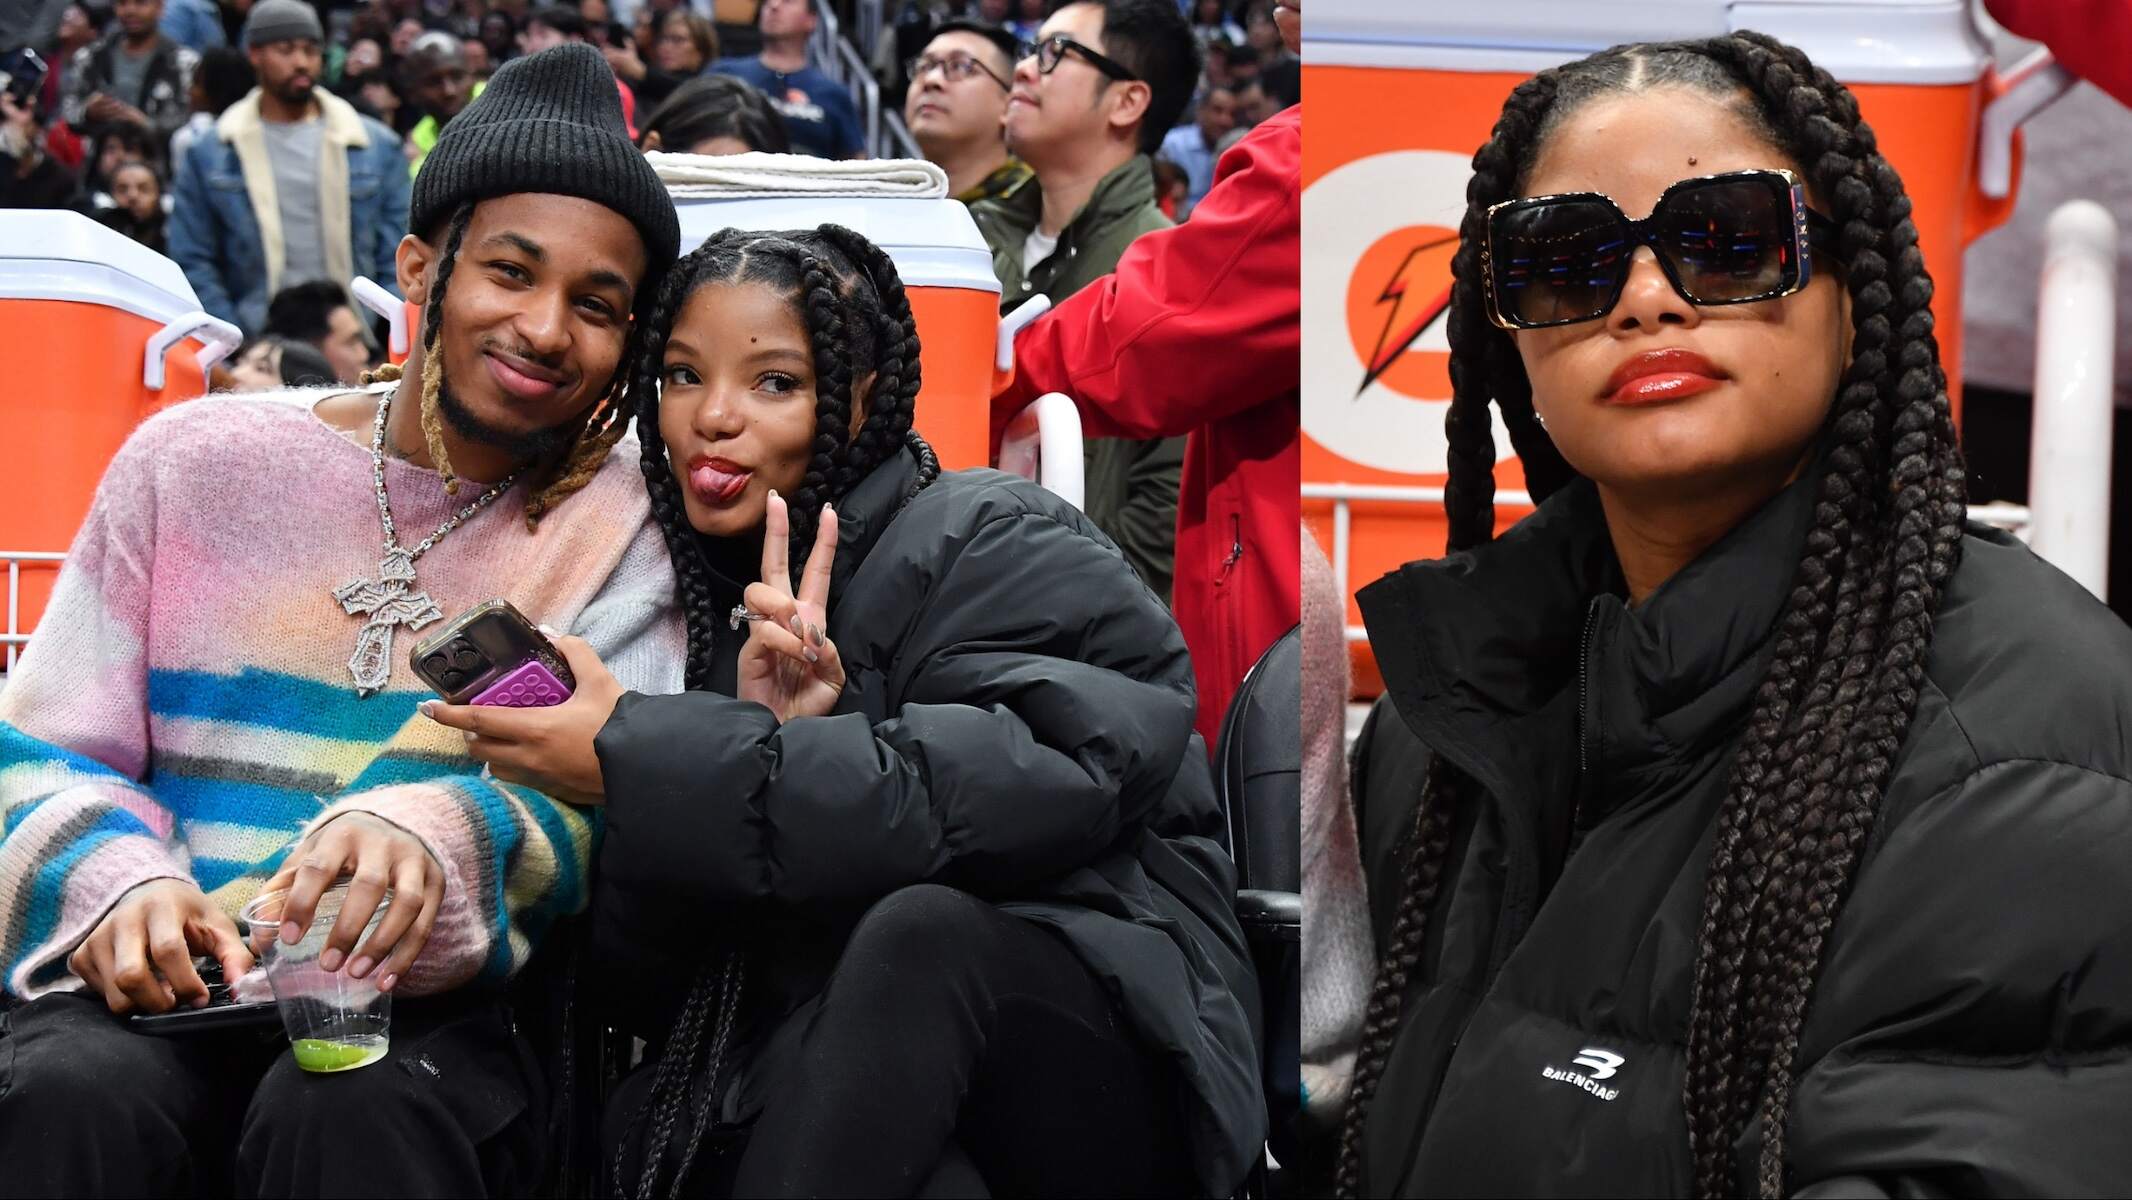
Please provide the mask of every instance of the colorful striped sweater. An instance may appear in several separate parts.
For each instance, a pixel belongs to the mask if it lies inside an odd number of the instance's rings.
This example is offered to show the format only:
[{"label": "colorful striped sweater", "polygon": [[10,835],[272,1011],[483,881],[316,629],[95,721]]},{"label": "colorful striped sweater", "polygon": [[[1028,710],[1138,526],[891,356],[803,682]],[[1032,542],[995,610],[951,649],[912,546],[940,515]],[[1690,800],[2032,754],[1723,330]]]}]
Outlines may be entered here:
[{"label": "colorful striped sweater", "polygon": [[[331,593],[345,581],[376,574],[382,546],[368,447],[327,427],[310,409],[326,392],[204,398],[178,405],[141,426],[111,462],[31,644],[0,692],[0,960],[6,992],[22,998],[80,986],[64,960],[126,890],[155,877],[189,878],[234,915],[311,827],[343,811],[369,811],[420,836],[446,867],[446,899],[430,941],[401,986],[420,995],[515,972],[550,922],[585,905],[597,815],[482,775],[461,737],[414,712],[429,694],[405,661],[417,634],[396,630],[387,689],[358,699],[346,664],[364,619],[345,614]],[[627,688],[678,692],[684,641],[666,550],[647,509],[634,438],[620,445],[593,481],[528,532],[521,486],[454,530],[416,563],[420,585],[448,617],[495,596],[507,598],[531,619],[587,638]],[[388,458],[385,477],[403,545],[418,543],[475,493],[447,496],[437,474]]]}]

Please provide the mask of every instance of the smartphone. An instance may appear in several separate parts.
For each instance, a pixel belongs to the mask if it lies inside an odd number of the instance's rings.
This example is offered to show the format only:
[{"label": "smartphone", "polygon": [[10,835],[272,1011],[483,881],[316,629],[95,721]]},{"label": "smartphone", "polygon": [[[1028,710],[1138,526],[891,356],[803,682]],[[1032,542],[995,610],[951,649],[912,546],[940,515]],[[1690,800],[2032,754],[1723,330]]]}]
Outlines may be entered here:
[{"label": "smartphone", "polygon": [[25,47],[0,56],[0,90],[4,90],[16,104],[32,108],[47,76],[47,65],[35,51]]},{"label": "smartphone", "polygon": [[200,1008],[181,1008],[159,1014],[133,1014],[128,1025],[136,1032],[160,1036],[186,1036],[241,1028],[279,1025],[278,1005],[272,1001],[234,1002],[219,962],[211,957],[195,958],[195,968],[209,990],[210,1004]]},{"label": "smartphone", "polygon": [[412,649],[409,663],[414,672],[448,703],[524,707],[557,705],[570,697],[576,682],[559,652],[511,603],[497,598],[465,611]]}]

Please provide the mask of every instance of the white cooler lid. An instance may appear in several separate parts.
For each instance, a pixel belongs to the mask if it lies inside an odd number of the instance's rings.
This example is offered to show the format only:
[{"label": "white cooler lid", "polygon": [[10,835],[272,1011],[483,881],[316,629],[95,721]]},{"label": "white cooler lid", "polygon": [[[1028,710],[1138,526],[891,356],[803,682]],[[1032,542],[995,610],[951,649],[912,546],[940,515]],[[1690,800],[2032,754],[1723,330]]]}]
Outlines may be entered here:
[{"label": "white cooler lid", "polygon": [[1451,70],[1534,72],[1618,43],[1699,38],[1745,29],[1763,31],[1800,47],[1817,63],[1847,83],[1960,84],[1975,81],[1990,61],[1989,47],[1974,22],[1967,0],[1501,0],[1481,5],[1385,0],[1314,0],[1305,28],[1304,60],[1310,64]]},{"label": "white cooler lid", "polygon": [[176,263],[85,215],[70,210],[0,210],[0,298],[62,300],[104,305],[128,311],[164,324],[201,308],[196,295]]},{"label": "white cooler lid", "polygon": [[829,222],[856,230],[890,254],[906,286],[960,288],[1000,293],[1002,287],[993,271],[990,251],[964,205],[951,199],[932,197],[781,196],[738,199],[677,198],[682,253],[688,253],[720,229],[777,230],[807,229]]}]

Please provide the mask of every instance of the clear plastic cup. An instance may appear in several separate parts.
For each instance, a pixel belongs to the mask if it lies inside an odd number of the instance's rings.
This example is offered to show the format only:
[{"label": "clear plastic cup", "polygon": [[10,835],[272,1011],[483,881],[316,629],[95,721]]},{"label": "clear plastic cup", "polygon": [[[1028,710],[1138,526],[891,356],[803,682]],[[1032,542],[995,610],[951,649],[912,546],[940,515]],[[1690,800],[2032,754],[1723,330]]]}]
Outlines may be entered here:
[{"label": "clear plastic cup", "polygon": [[[375,973],[360,980],[347,974],[345,960],[338,971],[326,971],[318,964],[348,891],[345,880],[324,892],[304,936],[292,946],[279,940],[280,914],[288,893],[283,888],[261,894],[242,910],[250,947],[262,963],[296,1059],[302,1070],[324,1073],[357,1069],[383,1059],[389,1046],[391,995],[377,990]],[[355,944],[359,948],[384,917],[392,900],[388,891]]]}]

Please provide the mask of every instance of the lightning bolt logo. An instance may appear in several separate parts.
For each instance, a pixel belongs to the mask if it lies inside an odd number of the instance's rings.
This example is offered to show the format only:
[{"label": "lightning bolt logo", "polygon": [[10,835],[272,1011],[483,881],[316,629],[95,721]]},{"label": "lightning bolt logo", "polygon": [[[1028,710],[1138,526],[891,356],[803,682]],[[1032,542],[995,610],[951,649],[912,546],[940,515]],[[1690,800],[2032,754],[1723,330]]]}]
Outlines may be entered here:
[{"label": "lightning bolt logo", "polygon": [[1433,294],[1417,285],[1414,278],[1424,256],[1458,240],[1455,233],[1410,248],[1376,301],[1387,309],[1385,322],[1369,360],[1364,377],[1356,391],[1357,398],[1399,360],[1423,332],[1443,315],[1449,304],[1451,290],[1448,285]]}]

